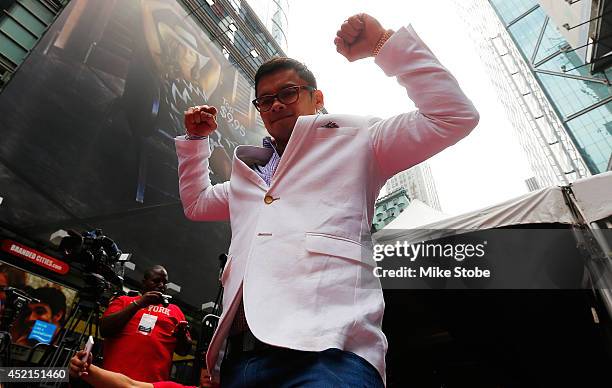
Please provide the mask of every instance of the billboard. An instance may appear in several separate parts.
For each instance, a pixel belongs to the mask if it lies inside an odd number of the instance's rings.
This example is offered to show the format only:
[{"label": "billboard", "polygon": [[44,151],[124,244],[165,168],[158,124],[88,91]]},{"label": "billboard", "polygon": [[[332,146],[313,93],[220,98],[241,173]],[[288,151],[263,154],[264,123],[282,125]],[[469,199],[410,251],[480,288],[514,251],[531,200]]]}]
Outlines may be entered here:
[{"label": "billboard", "polygon": [[167,267],[170,281],[182,286],[180,298],[194,305],[213,299],[216,293],[219,254],[227,250],[230,234],[228,223],[191,223],[184,218],[178,192],[177,163],[173,138],[184,133],[182,112],[190,106],[208,104],[219,108],[219,128],[211,138],[211,178],[215,184],[229,179],[233,151],[238,144],[259,144],[266,131],[250,101],[255,93],[249,83],[176,0],[119,1],[115,0],[72,0],[0,95],[0,196],[5,197],[0,212],[0,226],[39,240],[47,240],[56,229],[76,229],[81,231],[100,228],[126,252],[132,253],[137,272],[127,275],[139,279],[144,269],[157,263]]},{"label": "billboard", "polygon": [[[4,262],[0,261],[0,316],[11,320],[12,326],[10,332],[13,343],[25,346],[32,346],[40,342],[50,344],[69,316],[77,294],[75,290],[40,277]],[[10,306],[5,310],[6,304],[11,302],[10,292],[4,287],[13,287],[25,291],[30,297],[37,298],[36,302],[26,304],[19,313],[12,317],[4,317],[5,312],[15,309]]]}]

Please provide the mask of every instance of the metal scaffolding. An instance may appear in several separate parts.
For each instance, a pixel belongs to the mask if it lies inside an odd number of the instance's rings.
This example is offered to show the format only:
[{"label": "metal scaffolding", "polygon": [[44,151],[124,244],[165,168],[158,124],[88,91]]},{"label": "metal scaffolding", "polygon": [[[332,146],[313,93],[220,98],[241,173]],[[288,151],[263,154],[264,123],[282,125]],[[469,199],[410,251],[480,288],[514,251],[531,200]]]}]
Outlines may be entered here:
[{"label": "metal scaffolding", "polygon": [[575,180],[589,175],[586,165],[562,125],[560,120],[551,107],[536,81],[531,75],[531,69],[527,66],[518,53],[512,51],[513,43],[508,41],[501,34],[491,38],[491,45],[498,57],[500,63],[508,74],[510,82],[515,94],[520,98],[523,110],[528,117],[534,133],[548,160],[555,173],[557,181],[552,184],[567,184]]}]

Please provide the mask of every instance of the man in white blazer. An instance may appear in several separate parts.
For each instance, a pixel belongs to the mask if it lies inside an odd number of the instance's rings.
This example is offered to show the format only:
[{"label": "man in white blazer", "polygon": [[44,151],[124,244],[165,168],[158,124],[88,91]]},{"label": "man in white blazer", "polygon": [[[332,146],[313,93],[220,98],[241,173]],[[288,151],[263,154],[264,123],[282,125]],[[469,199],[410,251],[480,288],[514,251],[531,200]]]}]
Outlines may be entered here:
[{"label": "man in white blazer", "polygon": [[375,263],[370,252],[371,240],[370,232],[376,197],[388,178],[423,161],[463,138],[478,124],[479,115],[453,77],[439,62],[410,26],[394,31],[384,29],[377,20],[365,13],[350,17],[343,23],[334,41],[338,52],[351,61],[371,56],[387,75],[396,77],[418,109],[386,119],[346,114],[317,114],[323,107],[323,96],[309,70],[297,61],[281,57],[261,66],[256,76],[256,106],[271,137],[264,141],[266,147],[240,146],[235,149],[231,178],[228,182],[212,185],[209,178],[208,159],[210,152],[207,136],[216,129],[215,108],[207,106],[190,108],[185,115],[186,135],[175,139],[179,162],[180,193],[186,217],[196,221],[230,220],[232,232],[229,258],[221,278],[224,288],[223,313],[207,354],[208,368],[223,386],[362,386],[375,387],[384,385],[387,342],[381,329],[384,304],[380,281],[371,274]]}]

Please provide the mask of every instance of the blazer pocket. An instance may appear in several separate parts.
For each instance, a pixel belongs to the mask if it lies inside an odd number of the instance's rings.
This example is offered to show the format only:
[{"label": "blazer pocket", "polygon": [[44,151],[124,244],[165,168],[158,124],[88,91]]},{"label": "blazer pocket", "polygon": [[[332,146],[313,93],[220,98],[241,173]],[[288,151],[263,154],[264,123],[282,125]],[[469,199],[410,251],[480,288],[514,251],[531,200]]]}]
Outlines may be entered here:
[{"label": "blazer pocket", "polygon": [[376,264],[372,256],[371,251],[364,246],[359,242],[335,235],[312,232],[307,232],[305,240],[305,249],[309,252],[350,259],[368,266],[374,267]]},{"label": "blazer pocket", "polygon": [[314,138],[327,138],[339,136],[355,136],[359,129],[358,127],[348,127],[332,128],[320,127],[315,129]]}]

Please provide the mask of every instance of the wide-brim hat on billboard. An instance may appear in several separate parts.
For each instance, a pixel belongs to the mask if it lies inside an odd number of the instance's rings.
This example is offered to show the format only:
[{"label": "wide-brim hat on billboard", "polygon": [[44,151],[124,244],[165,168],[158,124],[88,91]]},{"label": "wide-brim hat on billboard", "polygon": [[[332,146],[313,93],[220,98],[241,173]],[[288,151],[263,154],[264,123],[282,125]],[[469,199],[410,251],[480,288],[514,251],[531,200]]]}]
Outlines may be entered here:
[{"label": "wide-brim hat on billboard", "polygon": [[169,39],[173,39],[177,41],[185,47],[190,50],[194,52],[197,56],[199,60],[199,65],[200,69],[204,67],[207,63],[209,61],[209,57],[203,55],[199,52],[198,47],[197,41],[194,35],[179,25],[175,25],[172,27],[165,23],[162,22],[158,24],[158,29],[161,37],[164,41],[168,41]]}]

